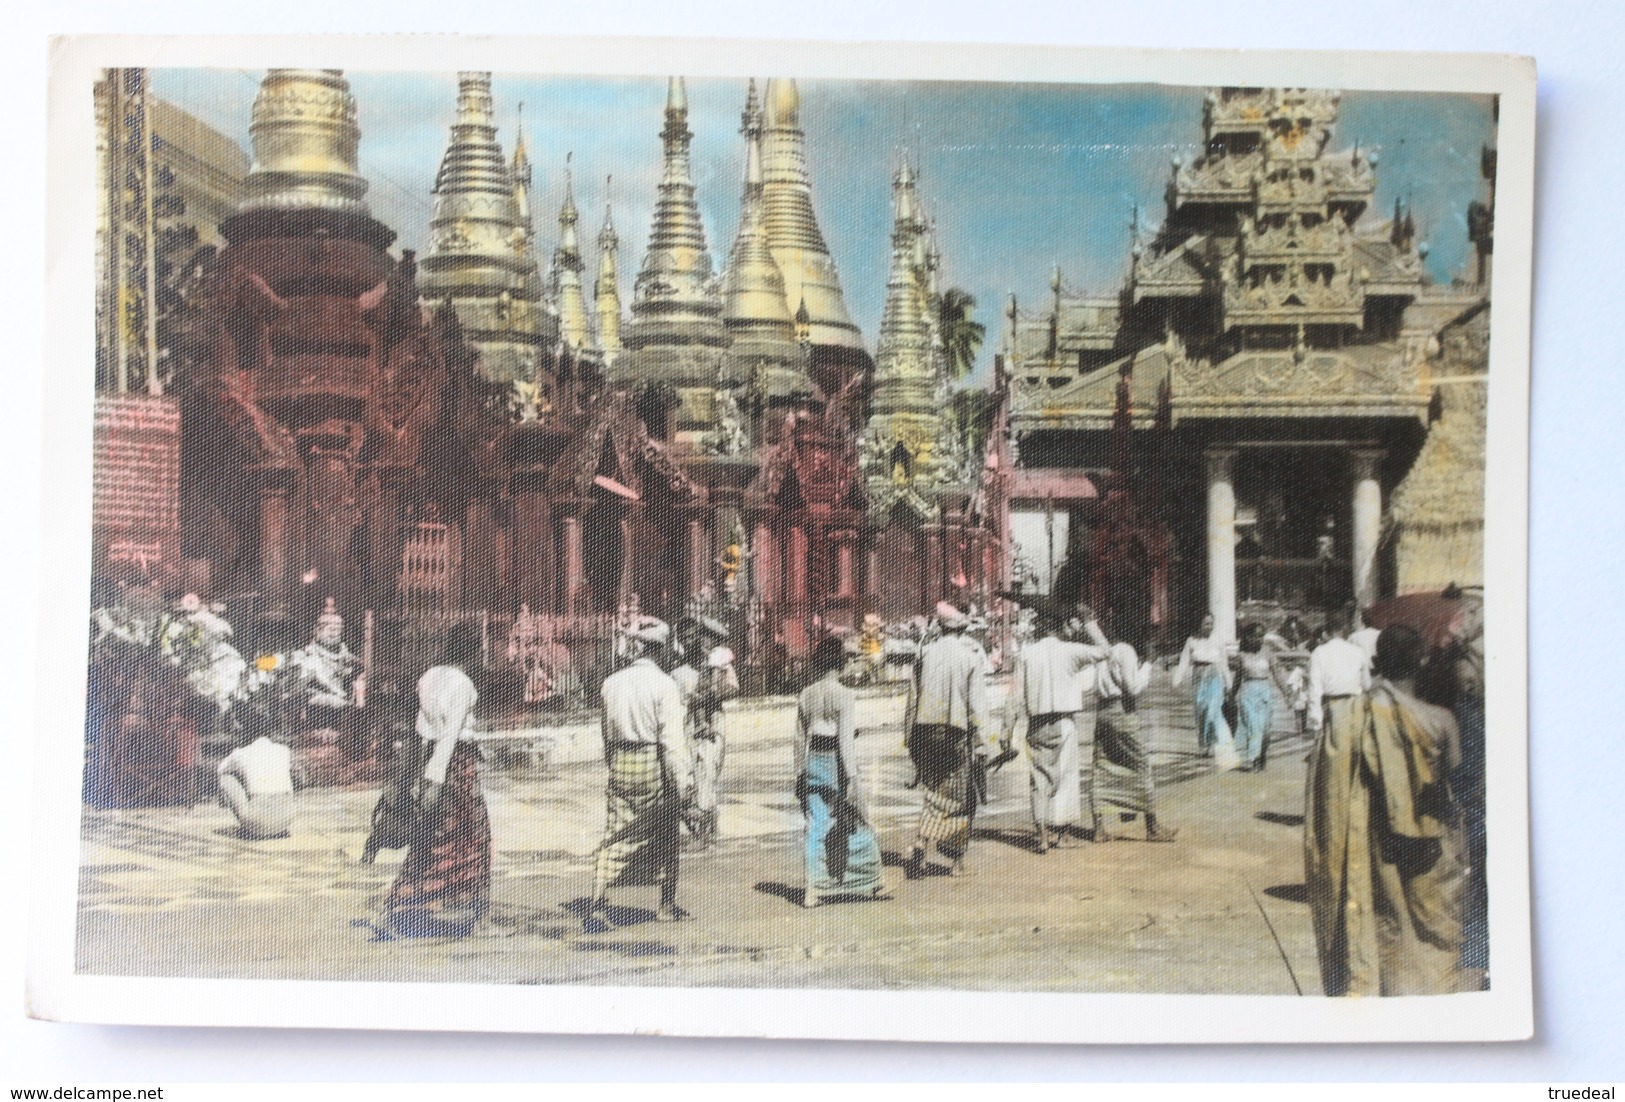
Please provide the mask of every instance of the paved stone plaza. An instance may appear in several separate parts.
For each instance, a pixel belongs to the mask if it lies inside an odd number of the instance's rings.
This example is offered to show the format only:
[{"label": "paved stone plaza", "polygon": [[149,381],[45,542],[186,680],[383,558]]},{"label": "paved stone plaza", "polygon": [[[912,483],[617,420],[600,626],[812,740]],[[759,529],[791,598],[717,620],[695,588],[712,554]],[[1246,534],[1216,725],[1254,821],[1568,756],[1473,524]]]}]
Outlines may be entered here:
[{"label": "paved stone plaza", "polygon": [[496,848],[493,918],[463,941],[378,942],[369,925],[394,875],[399,854],[385,854],[375,867],[358,863],[375,789],[301,791],[293,837],[262,843],[237,839],[228,812],[213,806],[87,812],[84,824],[78,968],[83,972],[159,976],[712,986],[790,986],[1175,993],[1317,994],[1320,990],[1300,857],[1304,743],[1289,735],[1290,715],[1280,710],[1267,772],[1216,774],[1196,753],[1189,704],[1158,675],[1144,709],[1154,742],[1160,813],[1181,832],[1174,845],[1083,841],[1041,857],[1030,848],[1025,756],[995,774],[971,854],[972,877],[952,880],[940,864],[921,880],[906,882],[897,863],[908,844],[918,803],[892,702],[870,699],[859,744],[897,900],[800,908],[800,812],[793,799],[789,742],[794,711],[787,701],[756,701],[731,714],[720,843],[683,859],[682,900],[695,920],[677,925],[653,923],[654,888],[614,892],[613,933],[584,936],[579,923],[603,820],[603,766],[591,756],[591,738],[563,738],[541,762],[485,765],[482,776]]}]

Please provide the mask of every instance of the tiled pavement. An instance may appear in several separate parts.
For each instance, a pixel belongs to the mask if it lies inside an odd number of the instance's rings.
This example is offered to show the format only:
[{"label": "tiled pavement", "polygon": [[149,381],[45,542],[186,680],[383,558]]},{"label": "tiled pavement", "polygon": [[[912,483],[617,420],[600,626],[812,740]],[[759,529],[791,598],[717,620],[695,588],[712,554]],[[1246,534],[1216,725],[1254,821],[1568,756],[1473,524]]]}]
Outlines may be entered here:
[{"label": "tiled pavement", "polygon": [[[1119,845],[1062,850],[1044,860],[1026,850],[1026,760],[1020,757],[994,776],[974,852],[978,877],[903,884],[899,903],[799,911],[800,813],[791,792],[790,709],[756,706],[731,716],[720,843],[684,858],[685,899],[700,919],[677,928],[643,926],[647,892],[627,892],[624,931],[597,941],[580,937],[577,913],[603,823],[602,764],[589,760],[557,760],[540,767],[482,768],[497,848],[494,918],[478,936],[451,945],[373,946],[366,926],[394,875],[396,854],[371,867],[357,862],[375,790],[301,791],[293,837],[263,842],[236,838],[227,812],[215,806],[86,812],[82,841],[80,968],[100,973],[468,978],[517,982],[763,983],[796,982],[889,986],[908,982],[924,965],[935,983],[1115,990],[1283,990],[1316,985],[1298,859],[1302,753],[1278,752],[1269,774],[1215,776],[1197,754],[1187,701],[1163,687],[1146,702],[1144,724],[1156,732],[1153,755],[1163,817],[1186,827],[1175,847]],[[900,737],[881,704],[860,739],[860,773],[871,786],[871,807],[887,850],[903,849],[920,802]],[[570,948],[550,966],[547,945]]]}]

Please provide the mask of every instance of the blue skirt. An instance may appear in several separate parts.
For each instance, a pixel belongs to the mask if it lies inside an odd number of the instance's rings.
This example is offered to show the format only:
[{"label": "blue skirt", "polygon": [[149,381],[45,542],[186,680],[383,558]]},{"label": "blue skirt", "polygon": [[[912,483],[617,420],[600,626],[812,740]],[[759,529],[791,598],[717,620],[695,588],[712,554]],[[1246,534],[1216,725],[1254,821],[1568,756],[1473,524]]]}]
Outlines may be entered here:
[{"label": "blue skirt", "polygon": [[1267,680],[1249,679],[1240,684],[1236,696],[1237,729],[1236,734],[1236,747],[1244,764],[1251,766],[1258,762],[1266,747],[1274,708],[1274,695]]},{"label": "blue skirt", "polygon": [[1205,751],[1222,742],[1231,742],[1231,732],[1223,713],[1226,689],[1223,672],[1215,666],[1210,665],[1199,668],[1195,675],[1194,700],[1199,747]]},{"label": "blue skirt", "polygon": [[818,897],[870,893],[882,885],[882,860],[878,840],[871,826],[846,798],[838,752],[811,751],[807,759],[807,827],[805,849],[807,894]]}]

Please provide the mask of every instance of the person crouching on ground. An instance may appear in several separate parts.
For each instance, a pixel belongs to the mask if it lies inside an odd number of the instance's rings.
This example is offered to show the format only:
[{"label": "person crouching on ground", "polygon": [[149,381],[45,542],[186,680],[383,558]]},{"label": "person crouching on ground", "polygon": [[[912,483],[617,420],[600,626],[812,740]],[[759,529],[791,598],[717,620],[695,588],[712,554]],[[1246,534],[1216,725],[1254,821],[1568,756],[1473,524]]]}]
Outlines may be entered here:
[{"label": "person crouching on ground", "polygon": [[263,734],[236,748],[221,761],[217,770],[221,800],[237,819],[241,836],[252,839],[279,838],[289,834],[293,817],[291,754],[289,748]]},{"label": "person crouching on ground", "polygon": [[679,685],[662,669],[658,659],[669,640],[669,627],[660,620],[641,616],[622,626],[624,666],[604,681],[602,688],[602,738],[608,774],[606,835],[598,851],[590,908],[583,927],[589,934],[609,931],[607,898],[609,887],[621,885],[659,885],[660,894],[655,919],[663,922],[678,921],[688,916],[677,904],[679,850],[683,817],[695,797],[694,751],[686,730],[685,710]]},{"label": "person crouching on ground", "polygon": [[988,726],[987,683],[989,664],[984,648],[966,635],[970,617],[945,601],[937,606],[936,615],[943,634],[924,646],[920,661],[918,702],[907,744],[924,796],[917,836],[905,863],[910,879],[921,874],[928,844],[933,843],[951,860],[950,875],[963,876],[978,796],[975,772],[988,751],[982,741]]},{"label": "person crouching on ground", "polygon": [[451,629],[438,663],[426,671],[416,684],[419,708],[414,730],[423,741],[424,768],[415,797],[422,820],[385,905],[385,926],[390,934],[406,937],[467,936],[489,911],[492,887],[492,839],[488,812],[477,774],[478,750],[471,739],[473,714],[479,695],[469,673],[481,667],[483,647],[481,625],[462,622]]},{"label": "person crouching on ground", "polygon": [[796,792],[806,818],[804,907],[815,907],[834,896],[863,896],[874,900],[893,897],[884,879],[881,850],[870,819],[856,767],[856,695],[841,679],[846,669],[864,661],[860,649],[828,636],[815,647],[811,664],[815,680],[801,692],[798,702],[795,750]]}]

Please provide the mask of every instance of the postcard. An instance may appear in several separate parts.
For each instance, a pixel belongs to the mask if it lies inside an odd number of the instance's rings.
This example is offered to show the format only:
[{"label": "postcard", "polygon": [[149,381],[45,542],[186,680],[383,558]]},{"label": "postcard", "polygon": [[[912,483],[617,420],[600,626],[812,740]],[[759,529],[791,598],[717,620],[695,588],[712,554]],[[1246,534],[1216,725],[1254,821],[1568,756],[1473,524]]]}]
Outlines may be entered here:
[{"label": "postcard", "polygon": [[60,542],[46,568],[30,1013],[68,1021],[1019,1042],[1497,1040],[1531,1035],[1525,621],[1534,65],[1506,56],[1196,52],[744,41],[292,37],[65,39],[54,44],[51,115],[47,527]]}]

